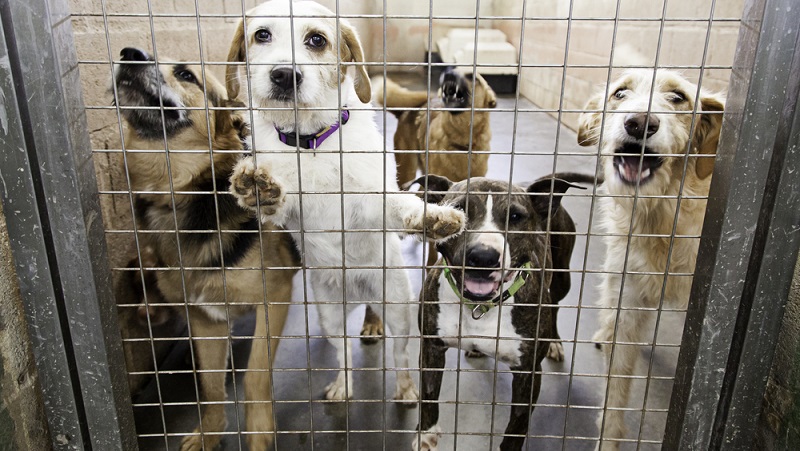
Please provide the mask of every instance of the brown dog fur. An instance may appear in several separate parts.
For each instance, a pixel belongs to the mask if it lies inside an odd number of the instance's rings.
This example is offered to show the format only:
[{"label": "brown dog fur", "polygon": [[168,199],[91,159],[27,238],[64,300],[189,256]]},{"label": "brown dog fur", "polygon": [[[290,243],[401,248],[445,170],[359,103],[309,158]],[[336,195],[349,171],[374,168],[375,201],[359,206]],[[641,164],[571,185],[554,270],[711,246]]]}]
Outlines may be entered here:
[{"label": "brown dog fur", "polygon": [[[247,441],[251,449],[266,449],[273,440],[274,429],[271,400],[271,367],[278,343],[276,336],[281,334],[291,296],[292,278],[300,262],[293,243],[287,234],[265,225],[258,231],[258,221],[248,212],[238,207],[228,191],[228,177],[243,152],[248,129],[238,112],[215,108],[241,106],[238,102],[228,100],[224,86],[197,66],[160,63],[161,95],[147,91],[157,73],[153,64],[120,65],[116,75],[119,105],[124,108],[153,104],[173,107],[162,111],[122,109],[128,126],[125,142],[132,189],[135,194],[137,229],[160,231],[139,234],[140,245],[157,250],[159,264],[170,269],[156,271],[156,286],[166,302],[177,306],[177,312],[187,313],[196,367],[200,371],[201,403],[224,401],[229,349],[230,321],[256,307],[255,337],[245,378]],[[224,404],[204,404],[202,411],[202,425],[183,439],[181,450],[214,449],[226,425]],[[237,270],[218,270],[222,264]],[[179,229],[190,232],[175,233],[176,219]],[[164,135],[170,151],[164,152]],[[153,131],[153,123],[163,123]],[[159,114],[161,118],[146,115]]]},{"label": "brown dog fur", "polygon": [[[394,138],[395,151],[408,150],[414,153],[396,153],[398,185],[402,186],[416,178],[418,169],[423,175],[432,174],[440,175],[456,182],[472,177],[483,176],[487,173],[491,136],[489,109],[496,107],[496,94],[482,77],[476,74],[474,85],[471,75],[460,75],[466,83],[474,100],[475,113],[468,111],[459,112],[443,110],[442,93],[429,99],[425,91],[411,91],[402,87],[390,79],[385,79],[385,107],[390,108],[420,108],[430,105],[430,133],[428,134],[428,111],[391,111],[399,118]],[[372,84],[378,89],[374,97],[380,105],[384,103],[383,80],[377,80]],[[430,149],[426,162],[425,149]],[[465,108],[470,108],[473,102],[468,102]]]},{"label": "brown dog fur", "polygon": [[[433,174],[443,176],[456,183],[471,177],[481,177],[487,174],[491,134],[489,109],[496,107],[496,94],[481,75],[466,75],[454,70],[447,70],[441,79],[450,74],[467,87],[470,94],[462,103],[462,108],[470,108],[474,105],[475,111],[450,111],[443,91],[446,80],[436,96],[429,99],[425,91],[411,91],[386,78],[384,95],[384,80],[376,80],[372,83],[377,89],[374,97],[378,103],[390,108],[422,108],[428,105],[430,114],[427,109],[411,111],[391,111],[399,120],[394,136],[394,144],[398,185],[402,187],[417,178],[417,172],[421,171],[422,175]],[[435,249],[431,244],[427,260],[429,266],[436,262],[437,256]],[[412,151],[407,153],[397,151]]]}]

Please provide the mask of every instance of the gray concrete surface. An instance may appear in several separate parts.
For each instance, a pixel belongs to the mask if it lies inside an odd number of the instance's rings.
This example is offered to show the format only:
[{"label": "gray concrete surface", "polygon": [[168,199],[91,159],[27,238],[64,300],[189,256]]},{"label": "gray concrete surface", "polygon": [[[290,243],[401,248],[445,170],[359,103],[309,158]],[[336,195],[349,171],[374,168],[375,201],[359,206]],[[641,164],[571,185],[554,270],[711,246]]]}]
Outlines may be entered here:
[{"label": "gray concrete surface", "polygon": [[[370,347],[353,338],[355,398],[347,403],[324,402],[323,388],[335,377],[335,351],[320,334],[315,308],[302,305],[304,297],[313,300],[313,292],[303,289],[302,276],[298,275],[290,314],[284,334],[313,338],[283,339],[276,358],[275,391],[279,450],[410,450],[420,409],[400,407],[391,401],[394,388],[394,373],[380,368],[392,366],[390,338]],[[561,303],[559,326],[566,354],[566,362],[545,361],[541,394],[531,420],[527,450],[593,450],[598,432],[595,422],[606,391],[601,352],[588,342],[595,329],[596,311],[581,306],[593,306],[598,276],[590,272],[600,270],[604,249],[600,237],[586,238],[592,201],[589,197],[566,197],[563,203],[575,220],[579,234],[572,261],[572,291]],[[440,442],[440,450],[473,450],[496,449],[501,441],[488,433],[503,433],[508,419],[512,379],[506,366],[498,363],[496,380],[492,358],[468,359],[454,349],[447,353],[447,367],[463,370],[446,374],[443,385],[440,424],[445,434]],[[589,149],[577,147],[575,134],[544,113],[493,112],[492,117],[493,137],[488,176],[523,183],[555,171],[594,172],[596,160]],[[645,414],[640,439],[647,441],[661,441],[672,382],[654,379],[646,388],[645,380],[636,380],[632,407],[643,408],[644,390],[648,391],[646,408],[664,410]],[[678,351],[677,347],[656,348],[653,352],[644,349],[642,363],[635,374],[646,375],[651,356],[653,376],[672,376]],[[164,402],[193,403],[195,390],[191,374],[161,377],[161,388]],[[198,420],[197,405],[165,407],[163,419],[169,433],[190,432]],[[161,410],[155,407],[136,407],[139,433],[163,434]],[[682,314],[665,314],[662,318],[658,343],[678,343],[682,329]],[[408,238],[403,242],[406,264],[422,265],[422,244]],[[244,424],[243,407],[229,406],[229,431],[235,432]],[[185,345],[178,348],[165,368],[187,369]],[[348,317],[348,333],[357,338],[363,317],[363,307]],[[246,449],[243,437],[235,433],[223,439],[224,450]],[[235,367],[247,362],[247,342],[235,342]],[[141,449],[166,449],[164,437],[141,439]],[[630,429],[638,434],[643,413],[630,411],[627,419]],[[230,398],[243,398],[240,374],[229,386]],[[386,115],[387,149],[391,149],[396,120]],[[159,402],[152,383],[137,401],[141,403]],[[416,291],[422,283],[422,271],[408,270]],[[498,109],[514,109],[514,97],[501,97]],[[237,325],[240,333],[247,333],[253,327],[251,318]],[[417,365],[419,341],[412,340],[412,365]],[[169,437],[169,449],[177,449],[181,437]],[[520,109],[535,109],[531,103],[520,98]],[[660,449],[660,445],[644,443],[639,449]],[[637,449],[633,443],[622,449]],[[591,233],[598,233],[597,226],[592,226]],[[514,142],[514,156],[509,155]]]},{"label": "gray concrete surface", "polygon": [[22,449],[43,450],[48,448],[50,441],[42,400],[40,384],[30,343],[27,324],[25,318],[3,209],[0,202],[0,396],[0,450]]}]

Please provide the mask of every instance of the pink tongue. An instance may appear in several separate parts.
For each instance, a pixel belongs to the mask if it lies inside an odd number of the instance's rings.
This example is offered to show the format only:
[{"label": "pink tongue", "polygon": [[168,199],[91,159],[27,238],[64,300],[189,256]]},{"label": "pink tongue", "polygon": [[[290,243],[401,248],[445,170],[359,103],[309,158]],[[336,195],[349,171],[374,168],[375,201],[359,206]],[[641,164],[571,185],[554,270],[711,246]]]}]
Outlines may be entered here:
[{"label": "pink tongue", "polygon": [[478,281],[469,279],[465,279],[465,289],[471,293],[477,295],[484,296],[490,294],[495,291],[495,287],[498,282],[490,281]]},{"label": "pink tongue", "polygon": [[625,179],[632,182],[638,180],[639,176],[638,164],[636,165],[624,164],[623,166],[625,173]]}]

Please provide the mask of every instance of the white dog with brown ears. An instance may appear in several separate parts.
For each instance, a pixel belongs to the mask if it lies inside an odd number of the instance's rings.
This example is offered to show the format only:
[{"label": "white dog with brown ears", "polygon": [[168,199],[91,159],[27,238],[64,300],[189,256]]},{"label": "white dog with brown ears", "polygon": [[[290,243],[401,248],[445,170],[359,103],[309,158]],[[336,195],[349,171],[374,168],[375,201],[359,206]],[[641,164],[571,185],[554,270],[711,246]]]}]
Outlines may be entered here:
[{"label": "white dog with brown ears", "polygon": [[[627,431],[624,420],[624,410],[628,405],[632,376],[640,354],[639,347],[654,340],[646,332],[663,300],[665,306],[683,309],[687,307],[699,242],[701,232],[724,108],[724,97],[705,92],[676,72],[665,70],[638,69],[626,72],[609,86],[590,99],[580,119],[578,138],[580,144],[586,146],[601,144],[600,150],[606,189],[611,196],[601,198],[601,224],[609,234],[605,240],[607,247],[598,303],[602,308],[599,329],[594,337],[610,359],[605,418],[600,417],[602,449],[618,449]],[[668,262],[669,274],[665,282]]]},{"label": "white dog with brown ears", "polygon": [[[411,316],[411,303],[415,301],[401,255],[399,232],[423,234],[431,240],[442,240],[461,232],[465,222],[464,213],[447,206],[425,205],[419,197],[400,192],[393,177],[385,178],[383,139],[368,108],[372,90],[364,65],[356,67],[354,79],[340,62],[364,63],[363,51],[354,28],[321,5],[310,1],[274,0],[250,10],[236,32],[229,56],[231,62],[249,61],[249,86],[255,118],[252,126],[255,156],[243,159],[234,169],[231,186],[241,205],[258,211],[262,219],[282,226],[291,231],[301,251],[318,306],[321,328],[337,352],[341,370],[336,380],[326,388],[326,399],[342,400],[353,396],[352,357],[349,340],[344,339],[344,318],[357,304],[385,300],[386,324],[394,335],[394,362],[397,372],[395,399],[411,404],[418,399],[418,392],[410,376],[407,348]],[[228,93],[235,98],[239,91],[239,65],[228,67]],[[375,312],[381,314],[385,308],[374,308]]]}]

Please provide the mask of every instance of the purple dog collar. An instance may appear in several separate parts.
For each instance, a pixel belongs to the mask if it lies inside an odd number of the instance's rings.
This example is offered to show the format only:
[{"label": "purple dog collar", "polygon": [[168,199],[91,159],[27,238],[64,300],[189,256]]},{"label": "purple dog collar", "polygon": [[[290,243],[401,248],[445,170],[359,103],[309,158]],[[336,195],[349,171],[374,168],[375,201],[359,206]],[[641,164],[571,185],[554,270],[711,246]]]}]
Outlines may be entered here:
[{"label": "purple dog collar", "polygon": [[335,133],[340,127],[348,122],[349,118],[349,111],[345,109],[341,111],[341,121],[333,124],[327,127],[316,134],[302,135],[298,137],[297,133],[287,133],[280,130],[276,124],[275,128],[278,133],[280,141],[292,147],[298,146],[302,148],[315,150],[329,137]]}]

